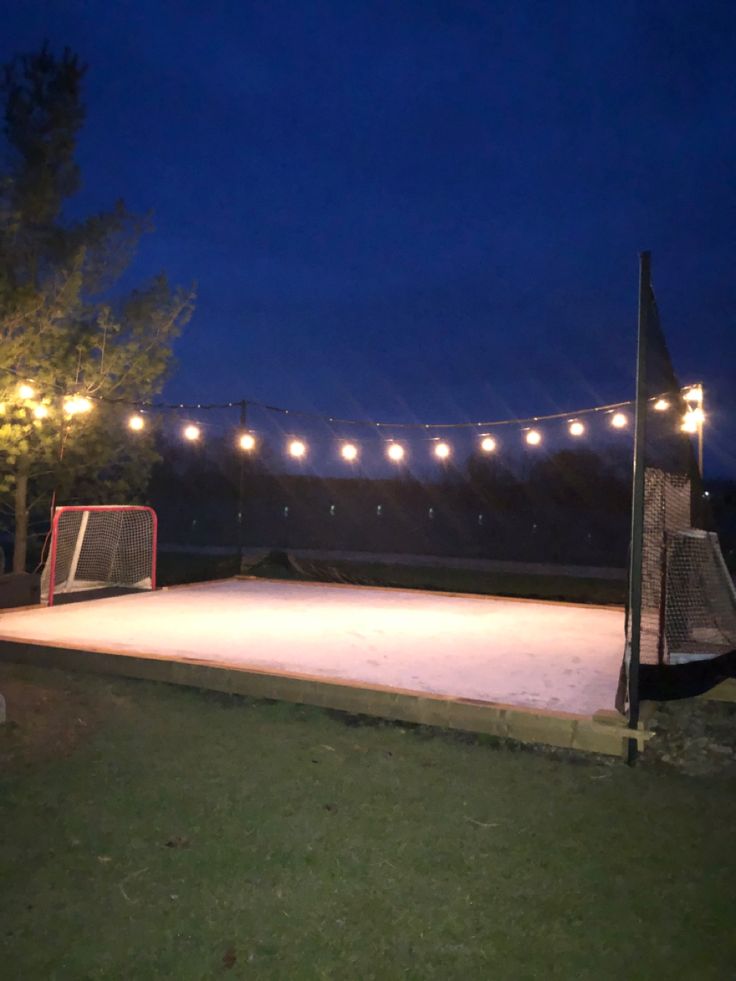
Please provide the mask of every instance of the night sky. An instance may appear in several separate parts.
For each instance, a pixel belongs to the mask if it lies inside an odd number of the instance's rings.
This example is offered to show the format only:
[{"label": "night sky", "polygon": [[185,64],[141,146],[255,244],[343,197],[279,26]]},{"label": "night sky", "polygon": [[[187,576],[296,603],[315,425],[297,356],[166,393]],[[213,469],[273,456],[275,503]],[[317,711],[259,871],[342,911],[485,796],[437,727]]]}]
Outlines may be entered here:
[{"label": "night sky", "polygon": [[736,8],[732,2],[505,3],[458,2],[118,3],[61,1],[54,3],[5,2],[0,57],[35,49],[46,39],[58,50],[69,44],[89,66],[85,95],[89,112],[79,151],[85,186],[74,206],[80,213],[108,206],[121,195],[132,209],[154,212],[156,232],[145,241],[132,272],[133,282],[164,268],[174,282],[198,282],[198,310],[177,347],[179,366],[166,391],[171,399],[210,400],[246,397],[297,408],[378,419],[453,421],[542,413],[628,398],[633,394],[638,251],[651,248],[660,312],[681,381],[704,380],[709,401],[706,471],[736,476]]}]

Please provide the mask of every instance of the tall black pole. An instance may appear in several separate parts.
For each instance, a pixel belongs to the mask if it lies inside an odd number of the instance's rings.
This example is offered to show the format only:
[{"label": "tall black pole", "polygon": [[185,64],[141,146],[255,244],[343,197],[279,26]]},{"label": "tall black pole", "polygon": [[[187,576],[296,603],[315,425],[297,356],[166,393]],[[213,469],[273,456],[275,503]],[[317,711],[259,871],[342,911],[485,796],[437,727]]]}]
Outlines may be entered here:
[{"label": "tall black pole", "polygon": [[[238,564],[237,568],[238,574],[242,571],[243,545],[243,531],[245,480],[245,452],[241,450],[240,458],[239,475],[237,517],[237,546]],[[240,402],[240,437],[244,433],[247,420],[247,403],[245,399]]]},{"label": "tall black pole", "polygon": [[[642,585],[645,481],[645,454],[647,398],[647,360],[651,275],[651,253],[647,251],[640,253],[635,420],[635,434],[634,439],[630,564],[629,575],[629,609],[630,631],[628,674],[628,703],[629,711],[628,724],[630,729],[637,730],[639,721],[639,672],[641,648]],[[627,757],[629,762],[633,762],[637,755],[638,741],[634,738],[628,740]]]}]

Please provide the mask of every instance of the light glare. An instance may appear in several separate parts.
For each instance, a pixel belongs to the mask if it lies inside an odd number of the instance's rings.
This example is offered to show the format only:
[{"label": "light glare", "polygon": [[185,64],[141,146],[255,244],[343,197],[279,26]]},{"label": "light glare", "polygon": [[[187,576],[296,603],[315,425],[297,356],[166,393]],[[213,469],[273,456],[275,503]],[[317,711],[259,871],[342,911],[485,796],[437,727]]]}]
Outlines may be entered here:
[{"label": "light glare", "polygon": [[626,427],[628,422],[627,416],[624,413],[618,412],[612,416],[611,420],[611,424],[614,428],[621,429]]},{"label": "light glare", "polygon": [[448,459],[451,453],[450,445],[443,441],[436,444],[434,448],[434,452],[437,457],[442,460]]},{"label": "light glare", "polygon": [[26,383],[21,383],[18,387],[18,394],[21,399],[28,400],[33,398],[35,393],[34,388],[30,384]]},{"label": "light glare", "polygon": [[654,404],[654,410],[661,412],[666,411],[671,406],[668,400],[663,398],[659,398]]},{"label": "light glare", "polygon": [[387,455],[389,459],[395,462],[399,462],[404,459],[405,452],[404,447],[398,443],[391,443],[387,450]]},{"label": "light glare", "polygon": [[77,395],[67,398],[64,402],[64,411],[70,416],[87,413],[92,409],[93,403],[86,397]]},{"label": "light glare", "polygon": [[128,422],[128,427],[133,431],[139,431],[143,430],[145,426],[145,422],[143,418],[140,414],[134,414],[129,417]]},{"label": "light glare", "polygon": [[685,390],[683,394],[686,401],[694,403],[703,403],[703,390],[701,385],[695,385]]},{"label": "light glare", "polygon": [[495,451],[497,445],[496,441],[493,437],[489,436],[485,436],[481,441],[480,446],[481,450],[485,453],[491,453]]},{"label": "light glare", "polygon": [[256,443],[255,437],[250,433],[242,433],[239,438],[238,442],[239,448],[246,452],[249,452],[255,449]]},{"label": "light glare", "polygon": [[197,425],[189,424],[183,428],[183,436],[187,441],[194,442],[199,440],[201,433],[200,429]]},{"label": "light glare", "polygon": [[526,442],[530,445],[535,446],[540,444],[542,439],[541,435],[537,430],[531,429],[526,434]]},{"label": "light glare", "polygon": [[341,455],[344,460],[348,462],[352,462],[356,460],[358,456],[358,450],[355,444],[347,442],[342,445],[341,450]]},{"label": "light glare", "polygon": [[577,437],[582,436],[585,432],[585,426],[581,421],[575,420],[570,423],[569,427],[569,431],[571,435]]},{"label": "light glare", "polygon": [[304,457],[306,453],[306,445],[302,440],[294,439],[289,444],[288,451],[291,456],[296,459],[300,459]]}]

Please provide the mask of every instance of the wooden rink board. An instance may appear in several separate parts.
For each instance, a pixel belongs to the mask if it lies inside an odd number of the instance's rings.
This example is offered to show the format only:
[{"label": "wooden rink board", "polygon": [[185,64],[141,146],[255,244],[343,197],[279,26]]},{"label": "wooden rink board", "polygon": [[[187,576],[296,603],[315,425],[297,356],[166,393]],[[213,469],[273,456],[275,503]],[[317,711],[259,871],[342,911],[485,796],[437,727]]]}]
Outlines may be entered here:
[{"label": "wooden rink board", "polygon": [[[303,672],[229,662],[221,657],[215,662],[207,657],[177,657],[152,650],[112,650],[93,642],[62,644],[30,635],[10,637],[3,630],[0,618],[0,658],[5,661],[175,684],[258,698],[279,700],[409,723],[489,735],[518,742],[621,757],[628,740],[634,735],[626,726],[625,719],[611,708],[589,715],[428,692]],[[636,734],[640,743],[650,735],[643,730]],[[176,592],[193,587],[176,587]],[[95,603],[116,602],[100,600]]]}]

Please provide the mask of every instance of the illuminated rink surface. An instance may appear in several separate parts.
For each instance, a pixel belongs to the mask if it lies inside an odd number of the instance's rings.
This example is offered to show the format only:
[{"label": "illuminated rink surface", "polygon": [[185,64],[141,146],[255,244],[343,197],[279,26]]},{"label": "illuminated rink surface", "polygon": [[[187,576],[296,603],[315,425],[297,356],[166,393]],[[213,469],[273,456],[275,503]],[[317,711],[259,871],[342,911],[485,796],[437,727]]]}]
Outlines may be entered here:
[{"label": "illuminated rink surface", "polygon": [[225,668],[269,672],[505,704],[589,716],[598,710],[613,708],[622,656],[624,617],[621,609],[417,591],[256,580],[231,580],[0,614],[0,639],[57,647],[209,664]]}]

